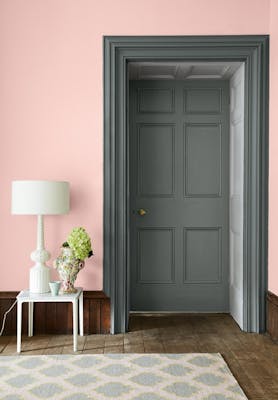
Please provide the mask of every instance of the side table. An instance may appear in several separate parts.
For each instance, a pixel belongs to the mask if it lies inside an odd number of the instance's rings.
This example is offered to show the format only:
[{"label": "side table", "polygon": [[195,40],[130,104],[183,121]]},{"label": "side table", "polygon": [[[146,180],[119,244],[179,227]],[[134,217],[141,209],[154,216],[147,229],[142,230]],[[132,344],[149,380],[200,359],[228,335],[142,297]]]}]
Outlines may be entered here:
[{"label": "side table", "polygon": [[76,293],[68,294],[60,294],[56,296],[52,296],[51,292],[40,294],[30,293],[28,289],[20,292],[17,297],[17,352],[20,353],[21,351],[21,343],[22,321],[22,304],[27,301],[28,304],[28,336],[33,336],[33,324],[34,302],[71,302],[73,306],[73,350],[77,351],[78,320],[78,304],[79,306],[79,322],[80,336],[84,336],[83,325],[83,288],[78,287]]}]

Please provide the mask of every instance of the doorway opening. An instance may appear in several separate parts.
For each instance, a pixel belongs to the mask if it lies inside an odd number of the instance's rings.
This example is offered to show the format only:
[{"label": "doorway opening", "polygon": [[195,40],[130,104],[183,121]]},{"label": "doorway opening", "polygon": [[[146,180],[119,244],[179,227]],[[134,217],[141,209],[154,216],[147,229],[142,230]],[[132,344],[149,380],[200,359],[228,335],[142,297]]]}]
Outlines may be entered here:
[{"label": "doorway opening", "polygon": [[[104,37],[104,201],[104,289],[111,301],[111,333],[123,332],[127,330],[130,305],[130,221],[131,215],[129,191],[129,162],[128,151],[129,145],[128,96],[128,64],[133,63],[165,62],[200,63],[224,63],[228,64],[237,63],[244,64],[244,119],[238,124],[240,108],[230,113],[232,124],[230,131],[236,131],[230,147],[239,146],[238,126],[243,126],[243,165],[238,163],[238,158],[234,157],[235,177],[241,172],[243,176],[243,201],[238,192],[239,179],[234,179],[234,187],[229,200],[231,207],[230,219],[235,221],[235,225],[229,225],[237,235],[233,238],[234,265],[239,265],[237,260],[242,259],[242,280],[239,273],[235,274],[242,284],[243,305],[241,318],[243,330],[253,332],[263,332],[265,328],[265,301],[267,286],[267,254],[268,178],[268,36],[245,36],[218,36]],[[235,80],[231,92],[235,98],[240,93],[242,86]],[[210,236],[211,243],[217,243],[217,231]],[[243,230],[239,233],[238,228],[243,220]],[[199,78],[202,73],[199,66]],[[193,237],[196,232],[191,232]],[[240,235],[244,238],[241,242]]]},{"label": "doorway opening", "polygon": [[131,212],[130,225],[130,312],[228,312],[243,330],[243,211],[244,119],[244,62],[210,62],[170,61],[146,62],[129,62],[128,67],[129,91],[129,132],[128,136],[129,150],[129,195]]}]

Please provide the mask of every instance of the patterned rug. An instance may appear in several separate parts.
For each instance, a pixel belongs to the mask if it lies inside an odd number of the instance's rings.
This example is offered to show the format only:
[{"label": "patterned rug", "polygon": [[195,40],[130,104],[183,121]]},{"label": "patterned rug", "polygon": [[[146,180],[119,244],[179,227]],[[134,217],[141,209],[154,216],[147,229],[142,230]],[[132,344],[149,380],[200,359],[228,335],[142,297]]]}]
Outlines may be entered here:
[{"label": "patterned rug", "polygon": [[220,354],[194,354],[112,354],[78,355],[30,356],[0,356],[0,400],[54,399],[73,400],[105,400],[109,399],[156,400],[186,399],[195,400],[243,400],[247,399]]}]

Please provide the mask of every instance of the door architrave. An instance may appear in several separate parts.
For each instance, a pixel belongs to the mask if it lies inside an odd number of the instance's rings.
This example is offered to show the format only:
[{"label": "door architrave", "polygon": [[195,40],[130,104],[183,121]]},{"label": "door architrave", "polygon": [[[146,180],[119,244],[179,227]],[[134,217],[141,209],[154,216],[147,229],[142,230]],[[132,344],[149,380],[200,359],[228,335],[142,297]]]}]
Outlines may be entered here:
[{"label": "door architrave", "polygon": [[111,333],[125,332],[128,327],[129,297],[129,222],[128,151],[128,92],[127,65],[129,61],[170,61],[174,60],[193,61],[224,61],[228,62],[239,61],[245,63],[245,95],[244,104],[245,108],[244,135],[244,209],[243,222],[244,226],[243,249],[244,260],[243,267],[243,281],[244,303],[243,309],[244,323],[244,330],[250,332],[264,332],[266,325],[267,260],[268,228],[268,125],[269,39],[268,35],[245,35],[243,36],[104,36],[104,43],[104,291],[110,297],[111,307]]}]

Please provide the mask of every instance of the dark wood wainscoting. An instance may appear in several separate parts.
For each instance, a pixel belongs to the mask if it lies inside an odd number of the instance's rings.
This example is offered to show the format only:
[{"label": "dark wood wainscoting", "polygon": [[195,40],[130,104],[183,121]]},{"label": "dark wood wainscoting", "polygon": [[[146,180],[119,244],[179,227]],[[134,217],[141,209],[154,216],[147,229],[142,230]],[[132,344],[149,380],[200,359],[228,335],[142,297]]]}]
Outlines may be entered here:
[{"label": "dark wood wainscoting", "polygon": [[[72,304],[68,303],[35,303],[34,308],[34,334],[67,334],[72,333]],[[89,334],[110,333],[110,300],[103,291],[84,291],[84,334]],[[0,292],[0,323],[2,324],[3,315],[9,308],[15,300],[18,292]],[[16,335],[16,305],[12,311],[8,314],[3,335]],[[27,334],[27,303],[23,304],[23,323],[22,321],[23,334]]]},{"label": "dark wood wainscoting", "polygon": [[278,296],[272,293],[273,292],[268,292],[267,297],[267,331],[270,335],[273,340],[278,340]]}]

